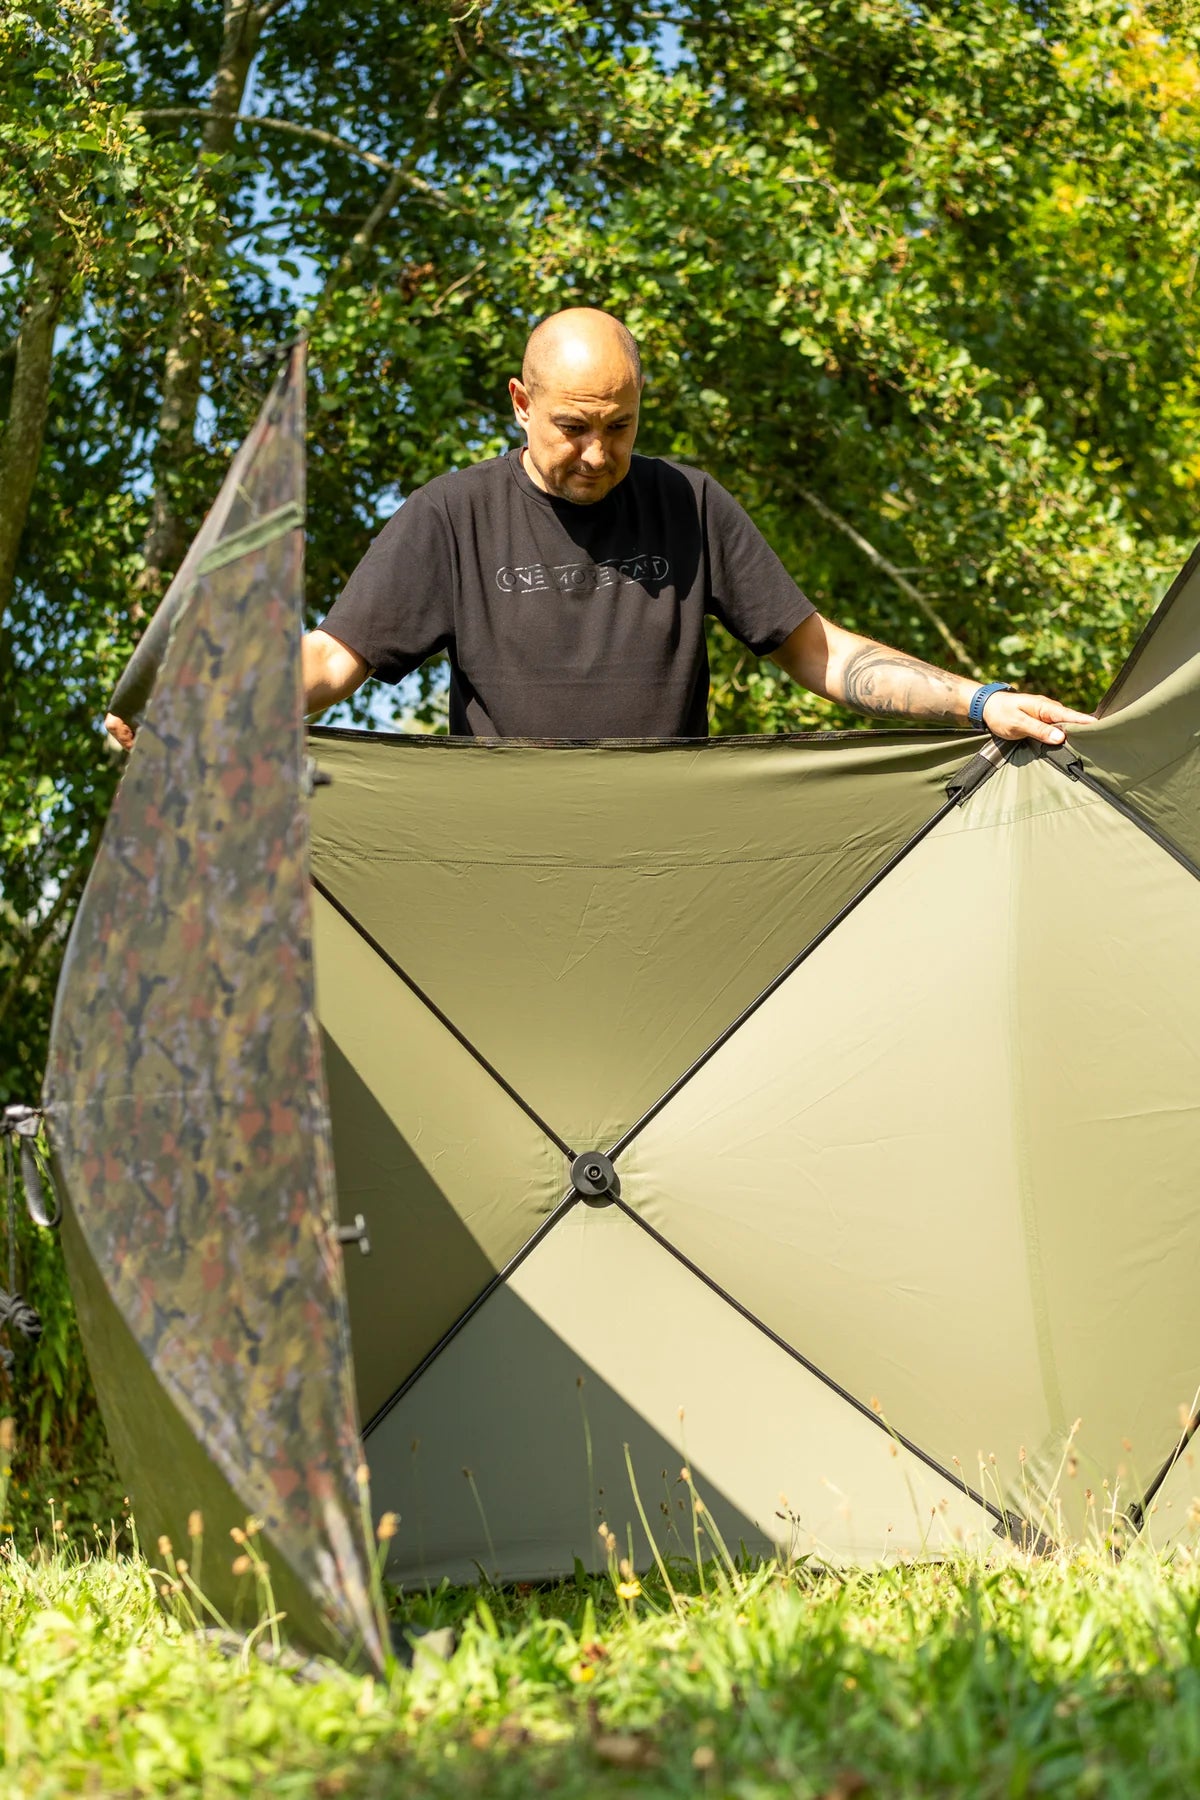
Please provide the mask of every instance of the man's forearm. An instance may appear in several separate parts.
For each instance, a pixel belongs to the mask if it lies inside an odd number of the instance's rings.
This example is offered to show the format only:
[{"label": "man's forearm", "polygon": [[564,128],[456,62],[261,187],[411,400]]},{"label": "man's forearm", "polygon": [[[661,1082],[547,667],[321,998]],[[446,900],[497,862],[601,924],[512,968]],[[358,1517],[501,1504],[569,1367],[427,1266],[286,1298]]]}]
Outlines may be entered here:
[{"label": "man's forearm", "polygon": [[842,628],[818,613],[811,616],[772,654],[786,672],[812,692],[875,717],[897,716],[956,724],[966,723],[976,684],[915,657]]},{"label": "man's forearm", "polygon": [[[807,618],[771,655],[790,676],[815,693],[876,717],[900,717],[957,725],[968,724],[972,699],[979,690],[975,682],[939,669],[902,652],[847,631],[816,613]],[[1007,741],[1030,737],[1052,745],[1063,741],[1066,727],[1093,724],[1091,716],[1066,707],[1044,695],[994,691],[984,697],[983,724],[995,735]]]},{"label": "man's forearm", "polygon": [[910,718],[957,724],[965,723],[977,684],[937,668],[907,654],[864,639],[855,639],[842,656],[831,659],[826,671],[825,695],[865,714],[882,717],[898,715]]}]

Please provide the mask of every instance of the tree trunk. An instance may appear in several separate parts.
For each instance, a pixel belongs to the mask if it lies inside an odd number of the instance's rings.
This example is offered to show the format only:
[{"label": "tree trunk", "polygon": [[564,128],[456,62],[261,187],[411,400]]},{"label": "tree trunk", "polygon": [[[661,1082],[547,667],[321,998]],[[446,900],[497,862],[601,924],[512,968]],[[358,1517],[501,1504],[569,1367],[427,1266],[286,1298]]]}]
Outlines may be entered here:
[{"label": "tree trunk", "polygon": [[[182,559],[190,533],[182,476],[194,444],[204,346],[204,315],[189,304],[186,276],[180,302],[177,333],[166,354],[153,467],[155,482],[150,521],[143,546],[144,567],[137,580],[138,592],[154,603]],[[241,104],[263,26],[283,1],[225,0],[222,44],[200,137],[199,154],[223,155],[233,147]]]},{"label": "tree trunk", "polygon": [[[60,261],[34,269],[14,349],[15,360],[9,416],[0,438],[0,619],[11,603],[18,553],[38,470],[48,414],[55,330],[68,282],[67,264]],[[0,665],[4,661],[6,636],[0,636]]]}]

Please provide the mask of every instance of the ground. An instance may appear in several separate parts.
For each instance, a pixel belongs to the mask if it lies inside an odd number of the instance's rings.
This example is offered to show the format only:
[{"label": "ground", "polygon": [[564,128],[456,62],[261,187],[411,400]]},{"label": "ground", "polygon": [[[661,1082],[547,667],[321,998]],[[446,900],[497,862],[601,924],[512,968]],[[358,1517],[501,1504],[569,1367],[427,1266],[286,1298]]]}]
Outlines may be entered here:
[{"label": "ground", "polygon": [[325,1663],[283,1667],[172,1616],[150,1563],[98,1548],[89,1560],[70,1548],[26,1558],[11,1551],[0,1569],[0,1795],[61,1795],[480,1796],[501,1800],[543,1792],[596,1800],[613,1794],[733,1796],[738,1800],[856,1796],[1185,1795],[1200,1792],[1200,1570],[1139,1548],[1117,1566],[1101,1554],[1036,1561],[1019,1555],[844,1575],[803,1567],[709,1565],[650,1581],[587,1578],[546,1591],[448,1590],[400,1603],[408,1625],[455,1626],[457,1647],[447,1661],[418,1646],[413,1665],[375,1679]]}]

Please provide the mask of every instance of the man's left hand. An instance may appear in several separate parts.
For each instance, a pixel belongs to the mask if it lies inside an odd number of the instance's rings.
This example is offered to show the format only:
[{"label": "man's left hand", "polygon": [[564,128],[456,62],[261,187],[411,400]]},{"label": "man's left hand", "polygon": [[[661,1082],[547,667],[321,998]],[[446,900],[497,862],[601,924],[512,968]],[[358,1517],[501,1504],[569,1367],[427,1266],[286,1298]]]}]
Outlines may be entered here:
[{"label": "man's left hand", "polygon": [[1005,741],[1031,738],[1050,745],[1058,745],[1065,741],[1067,727],[1092,724],[1096,721],[1093,715],[1075,711],[1045,696],[999,691],[987,700],[982,713],[985,725],[995,737]]}]

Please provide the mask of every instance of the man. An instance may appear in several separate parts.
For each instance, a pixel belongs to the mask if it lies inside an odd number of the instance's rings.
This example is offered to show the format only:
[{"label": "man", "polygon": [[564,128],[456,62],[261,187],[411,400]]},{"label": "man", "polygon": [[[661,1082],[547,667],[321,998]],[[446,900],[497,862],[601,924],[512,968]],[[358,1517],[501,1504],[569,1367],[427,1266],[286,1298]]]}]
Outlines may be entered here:
[{"label": "man", "polygon": [[[664,460],[633,455],[643,380],[636,342],[620,320],[594,308],[571,308],[543,320],[528,340],[521,376],[508,384],[525,447],[433,480],[410,496],[382,530],[320,627],[303,639],[305,711],[317,714],[355,691],[370,674],[396,683],[441,648],[450,652],[450,731],[489,738],[702,737],[707,735],[708,669],[703,620],[712,613],[757,655],[769,655],[801,685],[864,713],[986,727],[999,738],[1063,742],[1064,728],[1090,719],[1047,698],[977,684],[842,629],[815,611],[740,506],[709,475]],[[112,717],[106,722],[122,742],[133,736]]]}]

